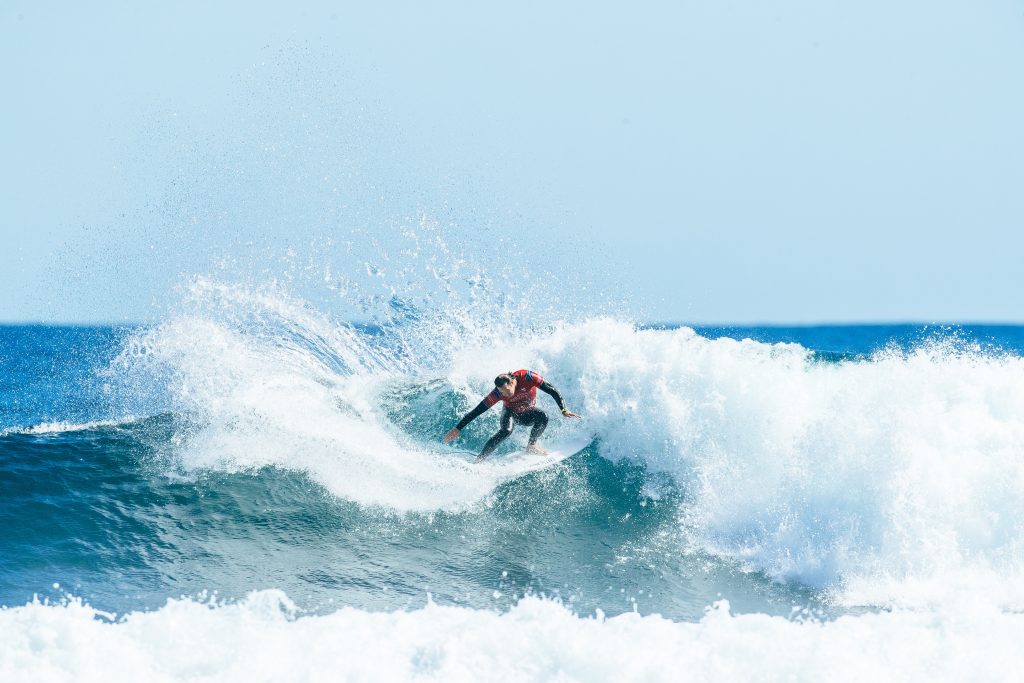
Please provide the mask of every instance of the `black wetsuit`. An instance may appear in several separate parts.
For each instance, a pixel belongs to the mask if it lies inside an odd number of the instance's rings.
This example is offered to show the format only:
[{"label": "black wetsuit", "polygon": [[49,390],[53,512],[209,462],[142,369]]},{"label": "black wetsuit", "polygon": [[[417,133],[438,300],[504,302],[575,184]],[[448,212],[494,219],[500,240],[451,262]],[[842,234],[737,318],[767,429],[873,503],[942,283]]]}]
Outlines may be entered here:
[{"label": "black wetsuit", "polygon": [[[484,459],[494,451],[512,432],[516,424],[532,425],[528,445],[534,445],[546,429],[548,418],[545,412],[535,407],[531,407],[521,412],[514,412],[505,407],[501,416],[499,431],[489,439],[479,455],[479,459]],[[482,400],[475,408],[462,418],[455,427],[461,431],[474,419],[488,410],[492,404],[488,404],[486,400]],[[552,396],[561,411],[567,410],[564,401],[558,390],[544,379],[536,388]]]}]

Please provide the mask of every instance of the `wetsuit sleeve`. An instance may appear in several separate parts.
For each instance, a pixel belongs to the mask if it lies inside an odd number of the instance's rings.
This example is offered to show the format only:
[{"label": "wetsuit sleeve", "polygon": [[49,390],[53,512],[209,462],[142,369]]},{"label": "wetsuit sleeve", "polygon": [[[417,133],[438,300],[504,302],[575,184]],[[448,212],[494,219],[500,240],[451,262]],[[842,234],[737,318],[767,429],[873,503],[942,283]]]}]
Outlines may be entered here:
[{"label": "wetsuit sleeve", "polygon": [[554,399],[560,410],[566,410],[566,406],[562,397],[557,388],[550,384],[550,382],[542,381],[538,386],[539,389],[550,395]]},{"label": "wetsuit sleeve", "polygon": [[477,406],[463,417],[455,427],[461,431],[471,422],[485,412],[499,400],[495,395],[496,392],[492,392],[483,398]]}]

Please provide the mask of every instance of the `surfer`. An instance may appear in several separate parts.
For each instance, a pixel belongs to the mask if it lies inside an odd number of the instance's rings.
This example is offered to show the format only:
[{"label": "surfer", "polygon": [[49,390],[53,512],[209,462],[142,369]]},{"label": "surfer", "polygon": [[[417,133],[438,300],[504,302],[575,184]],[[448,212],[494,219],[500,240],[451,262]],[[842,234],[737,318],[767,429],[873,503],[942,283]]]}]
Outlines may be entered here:
[{"label": "surfer", "polygon": [[487,441],[475,462],[480,462],[493,452],[503,440],[511,434],[516,424],[532,425],[527,448],[528,452],[548,454],[536,444],[547,426],[548,418],[545,412],[535,407],[536,397],[538,388],[553,397],[564,417],[580,418],[581,416],[568,410],[558,390],[537,373],[524,369],[498,375],[494,381],[495,389],[484,397],[477,406],[463,417],[458,424],[446,433],[442,439],[448,444],[458,438],[461,432],[470,422],[501,400],[505,405],[500,421],[500,430]]}]

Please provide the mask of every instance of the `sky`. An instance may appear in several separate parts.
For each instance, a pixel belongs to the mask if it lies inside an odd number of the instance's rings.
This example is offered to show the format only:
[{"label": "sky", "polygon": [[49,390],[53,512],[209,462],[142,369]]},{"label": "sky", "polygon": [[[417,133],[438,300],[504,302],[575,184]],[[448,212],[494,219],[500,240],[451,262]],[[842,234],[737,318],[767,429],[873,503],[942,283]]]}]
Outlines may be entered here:
[{"label": "sky", "polygon": [[0,112],[0,322],[141,322],[159,320],[192,275],[288,282],[311,270],[368,278],[380,264],[399,271],[412,242],[471,260],[477,268],[555,282],[553,301],[597,312],[612,304],[640,320],[703,323],[804,323],[906,321],[1022,322],[1024,230],[1024,4],[1007,1],[779,1],[592,3],[295,3],[7,2],[0,5],[0,84],[5,96]]}]

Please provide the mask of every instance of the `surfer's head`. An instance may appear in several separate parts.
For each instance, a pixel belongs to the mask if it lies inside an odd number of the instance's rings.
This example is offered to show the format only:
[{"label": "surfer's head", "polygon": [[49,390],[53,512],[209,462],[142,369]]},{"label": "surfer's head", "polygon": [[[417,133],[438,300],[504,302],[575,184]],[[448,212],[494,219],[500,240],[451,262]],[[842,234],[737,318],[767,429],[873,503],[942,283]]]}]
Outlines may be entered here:
[{"label": "surfer's head", "polygon": [[508,374],[501,374],[495,378],[494,382],[497,389],[502,396],[508,397],[512,396],[515,391],[517,382],[515,377]]}]

